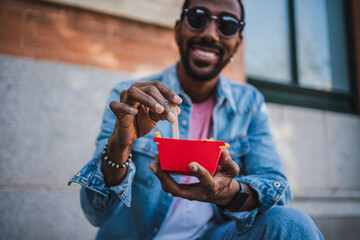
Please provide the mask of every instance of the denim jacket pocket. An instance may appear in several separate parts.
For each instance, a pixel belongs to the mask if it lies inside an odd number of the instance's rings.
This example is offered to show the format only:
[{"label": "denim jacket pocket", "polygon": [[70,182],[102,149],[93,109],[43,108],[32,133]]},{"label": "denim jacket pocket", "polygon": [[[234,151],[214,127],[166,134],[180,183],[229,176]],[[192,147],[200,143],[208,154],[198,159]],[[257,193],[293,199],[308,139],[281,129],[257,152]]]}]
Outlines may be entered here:
[{"label": "denim jacket pocket", "polygon": [[234,139],[226,140],[225,140],[230,146],[228,150],[233,161],[235,161],[240,167],[241,169],[241,158],[249,152],[250,148],[250,145],[247,136],[243,135]]},{"label": "denim jacket pocket", "polygon": [[132,147],[133,161],[135,165],[136,171],[134,178],[134,180],[146,186],[150,186],[154,183],[155,177],[151,170],[149,169],[148,165],[154,162],[154,155],[158,153],[157,146],[155,142],[153,142],[153,138],[148,136],[144,136],[136,140]]}]

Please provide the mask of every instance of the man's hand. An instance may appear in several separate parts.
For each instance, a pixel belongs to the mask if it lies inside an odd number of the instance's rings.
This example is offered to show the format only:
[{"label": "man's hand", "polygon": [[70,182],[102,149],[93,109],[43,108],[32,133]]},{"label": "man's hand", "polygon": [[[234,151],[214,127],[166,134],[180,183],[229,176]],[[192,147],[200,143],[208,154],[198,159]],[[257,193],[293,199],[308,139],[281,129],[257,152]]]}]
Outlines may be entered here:
[{"label": "man's hand", "polygon": [[163,190],[175,196],[184,198],[190,200],[194,200],[213,203],[220,205],[228,205],[233,197],[240,189],[238,182],[234,178],[239,172],[239,167],[231,158],[227,150],[223,150],[220,159],[220,165],[213,177],[207,170],[197,163],[193,162],[188,165],[190,169],[200,182],[191,184],[178,184],[168,173],[161,171],[159,164],[159,156],[155,155],[155,163],[149,165],[150,169],[156,174],[162,185]]},{"label": "man's hand", "polygon": [[[116,116],[116,121],[113,133],[108,140],[108,147],[107,154],[112,161],[119,164],[124,163],[128,157],[132,146],[136,139],[145,135],[151,131],[160,120],[167,120],[171,122],[175,121],[175,117],[171,110],[168,101],[177,105],[181,103],[182,99],[172,90],[167,87],[162,83],[158,81],[140,82],[132,84],[130,88],[122,91],[120,95],[120,101],[112,101],[109,106],[111,110]],[[115,169],[111,167],[103,161],[102,168],[106,185],[111,186],[118,185],[126,175],[126,168],[120,169]],[[179,114],[181,109],[177,108]]]},{"label": "man's hand", "polygon": [[172,90],[167,87],[162,83],[158,81],[149,82],[134,83],[130,88],[122,91],[120,97],[120,102],[114,101],[110,102],[110,108],[117,118],[114,131],[109,140],[109,148],[113,149],[115,147],[124,148],[132,145],[136,139],[149,133],[155,126],[159,120],[167,120],[171,122],[175,121],[175,117],[171,110],[168,101],[177,105],[181,103],[182,99]]}]

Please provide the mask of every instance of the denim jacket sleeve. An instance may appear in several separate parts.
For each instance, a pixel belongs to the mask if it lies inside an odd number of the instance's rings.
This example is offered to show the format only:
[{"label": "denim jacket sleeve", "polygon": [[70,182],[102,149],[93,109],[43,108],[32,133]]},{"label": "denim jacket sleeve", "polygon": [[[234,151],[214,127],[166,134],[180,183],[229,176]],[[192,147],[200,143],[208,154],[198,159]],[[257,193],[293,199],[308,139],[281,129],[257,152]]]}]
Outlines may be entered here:
[{"label": "denim jacket sleeve", "polygon": [[283,205],[289,203],[291,196],[290,191],[281,160],[278,154],[270,131],[268,114],[264,101],[263,96],[259,93],[256,107],[251,118],[247,133],[248,140],[250,145],[250,151],[243,157],[242,170],[243,176],[236,179],[248,185],[257,192],[258,198],[259,206],[251,211],[239,212],[224,212],[225,215],[237,221],[237,226],[238,232],[243,232],[250,228],[253,221],[257,214],[263,214],[270,209],[276,204]]},{"label": "denim jacket sleeve", "polygon": [[[96,142],[96,151],[92,160],[88,163],[76,174],[69,180],[69,185],[73,182],[80,184],[82,187],[80,192],[81,206],[86,217],[94,226],[99,226],[113,215],[116,208],[129,207],[131,203],[131,186],[135,173],[135,165],[131,162],[128,168],[126,177],[125,177],[120,185],[109,187],[105,186],[103,174],[101,170],[101,158],[102,150],[113,130],[116,119],[107,104],[104,114],[101,128],[101,132]],[[118,86],[111,91],[109,102],[120,99],[120,92],[121,86]]]}]

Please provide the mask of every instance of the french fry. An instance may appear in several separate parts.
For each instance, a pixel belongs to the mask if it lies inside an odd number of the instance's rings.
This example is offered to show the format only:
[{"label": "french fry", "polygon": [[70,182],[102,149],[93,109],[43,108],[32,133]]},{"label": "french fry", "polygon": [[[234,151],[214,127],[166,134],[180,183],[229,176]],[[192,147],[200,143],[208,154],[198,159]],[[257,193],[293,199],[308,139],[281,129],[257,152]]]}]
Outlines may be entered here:
[{"label": "french fry", "polygon": [[172,124],[173,135],[173,139],[179,139],[179,131],[178,124],[177,109],[175,104],[171,104],[170,109],[171,107],[171,110],[175,117],[175,121]]}]

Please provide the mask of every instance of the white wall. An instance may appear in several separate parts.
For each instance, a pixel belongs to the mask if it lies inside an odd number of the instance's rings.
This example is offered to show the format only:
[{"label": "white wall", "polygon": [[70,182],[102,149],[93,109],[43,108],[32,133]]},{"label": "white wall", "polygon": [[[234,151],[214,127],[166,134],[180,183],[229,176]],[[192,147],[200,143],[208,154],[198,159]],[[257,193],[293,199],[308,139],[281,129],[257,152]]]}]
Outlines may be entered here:
[{"label": "white wall", "polygon": [[[0,220],[0,239],[93,239],[97,230],[89,224],[81,212],[78,193],[79,187],[75,184],[67,186],[68,179],[90,160],[94,150],[94,142],[99,131],[102,115],[110,88],[120,81],[135,77],[125,73],[86,67],[0,55]],[[358,176],[360,169],[360,120],[358,116],[273,104],[269,104],[272,128],[279,151],[284,161],[288,177],[294,193],[294,201],[292,205],[303,210],[316,219],[335,219],[330,226],[339,226],[336,220],[348,218],[360,219],[360,182]],[[337,236],[332,231],[331,236]]]}]

